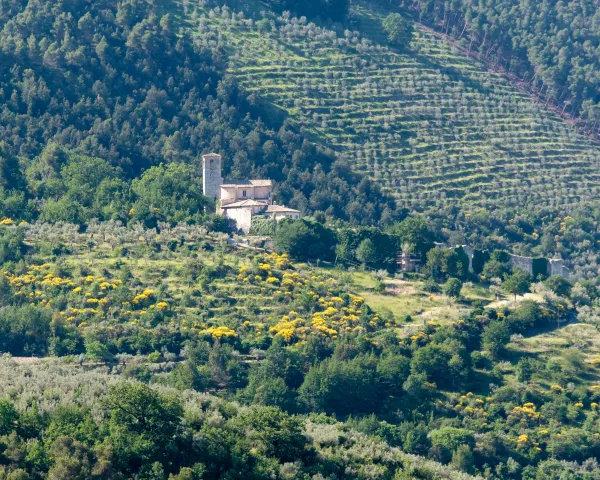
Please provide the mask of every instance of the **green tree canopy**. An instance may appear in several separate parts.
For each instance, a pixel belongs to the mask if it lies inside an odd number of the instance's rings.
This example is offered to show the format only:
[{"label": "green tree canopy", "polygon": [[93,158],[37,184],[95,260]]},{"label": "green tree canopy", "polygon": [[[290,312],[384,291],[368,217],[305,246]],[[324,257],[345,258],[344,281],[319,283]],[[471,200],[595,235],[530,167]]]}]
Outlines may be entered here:
[{"label": "green tree canopy", "polygon": [[417,251],[418,252],[423,253],[427,250],[432,247],[435,237],[433,232],[432,232],[426,219],[419,216],[415,216],[409,217],[389,228],[390,233],[398,236],[400,241],[400,245],[409,244],[414,245]]},{"label": "green tree canopy", "polygon": [[334,252],[336,241],[335,233],[331,230],[319,223],[305,219],[291,220],[285,219],[280,221],[274,238],[275,247],[279,253],[287,253],[294,258],[301,260],[315,259],[332,260],[334,256]]},{"label": "green tree canopy", "polygon": [[356,257],[361,263],[366,264],[370,264],[374,263],[377,257],[377,251],[375,245],[372,240],[366,239],[361,242],[357,248],[355,253]]},{"label": "green tree canopy", "polygon": [[506,323],[501,321],[493,321],[487,326],[482,335],[482,344],[484,349],[488,351],[493,358],[497,358],[503,351],[505,346],[510,340],[510,331]]},{"label": "green tree canopy", "polygon": [[155,226],[158,221],[168,221],[173,223],[182,222],[188,222],[195,223],[199,221],[208,202],[202,193],[202,181],[195,175],[193,167],[183,164],[171,163],[150,168],[138,179],[132,181],[132,191],[135,196],[131,218],[135,221],[140,221],[149,226]]},{"label": "green tree canopy", "polygon": [[389,42],[394,45],[405,48],[408,48],[411,42],[413,34],[413,24],[405,19],[399,13],[393,13],[385,17],[382,22],[382,26],[387,35]]},{"label": "green tree canopy", "polygon": [[544,281],[545,286],[558,295],[568,297],[571,293],[572,286],[571,282],[567,279],[560,275],[553,275]]},{"label": "green tree canopy", "polygon": [[518,295],[522,295],[528,292],[530,287],[530,278],[528,274],[522,270],[517,268],[512,275],[506,277],[502,284],[503,290],[510,294],[514,295],[515,301],[517,296]]},{"label": "green tree canopy", "polygon": [[459,279],[455,278],[451,278],[443,285],[443,292],[450,297],[455,298],[459,297],[462,289],[463,283]]}]

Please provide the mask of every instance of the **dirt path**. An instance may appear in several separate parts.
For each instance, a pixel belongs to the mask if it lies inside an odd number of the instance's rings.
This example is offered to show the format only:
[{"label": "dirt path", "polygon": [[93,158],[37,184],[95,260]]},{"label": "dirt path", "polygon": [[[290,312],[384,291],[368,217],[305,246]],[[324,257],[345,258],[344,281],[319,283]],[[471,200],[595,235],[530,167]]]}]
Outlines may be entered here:
[{"label": "dirt path", "polygon": [[527,293],[522,296],[517,296],[516,303],[513,297],[507,299],[494,301],[487,305],[487,308],[495,308],[512,304],[521,302],[525,300],[532,300],[542,304],[543,300],[540,294],[532,293]]}]

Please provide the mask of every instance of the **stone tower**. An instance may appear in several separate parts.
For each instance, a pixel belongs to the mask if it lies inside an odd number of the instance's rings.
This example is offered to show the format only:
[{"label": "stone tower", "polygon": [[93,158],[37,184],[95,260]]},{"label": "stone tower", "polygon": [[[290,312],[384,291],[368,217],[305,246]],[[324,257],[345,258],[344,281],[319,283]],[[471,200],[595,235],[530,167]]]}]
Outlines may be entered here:
[{"label": "stone tower", "polygon": [[202,155],[203,165],[203,191],[204,195],[211,198],[215,201],[219,199],[220,191],[220,186],[223,182],[223,179],[221,175],[221,156],[217,154],[211,153]]}]

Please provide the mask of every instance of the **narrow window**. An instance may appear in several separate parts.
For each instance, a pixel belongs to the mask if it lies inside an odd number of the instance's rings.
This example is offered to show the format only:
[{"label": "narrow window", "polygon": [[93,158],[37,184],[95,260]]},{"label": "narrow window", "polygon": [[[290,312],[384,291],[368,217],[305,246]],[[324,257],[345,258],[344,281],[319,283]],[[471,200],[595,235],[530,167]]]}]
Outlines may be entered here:
[{"label": "narrow window", "polygon": [[246,197],[246,190],[243,190],[242,195],[244,197]]}]

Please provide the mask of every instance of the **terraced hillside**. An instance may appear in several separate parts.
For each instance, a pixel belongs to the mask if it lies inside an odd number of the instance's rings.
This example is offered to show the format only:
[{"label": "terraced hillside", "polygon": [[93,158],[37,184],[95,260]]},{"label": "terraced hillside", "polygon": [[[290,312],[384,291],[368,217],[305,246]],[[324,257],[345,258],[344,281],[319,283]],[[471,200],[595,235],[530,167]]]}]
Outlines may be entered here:
[{"label": "terraced hillside", "polygon": [[352,20],[359,31],[334,32],[296,18],[267,16],[268,22],[253,20],[227,9],[201,10],[190,16],[197,25],[198,39],[207,45],[222,45],[231,51],[230,70],[245,89],[267,99],[315,138],[349,159],[357,170],[365,171],[398,197],[400,206],[429,209],[450,204],[491,208],[527,204],[532,208],[584,203],[600,197],[598,164],[600,160],[598,147],[574,128],[514,87],[502,76],[487,70],[424,28],[418,26],[410,49],[403,52],[391,49],[380,42],[379,22],[387,12],[377,11],[359,1],[352,4]]}]

